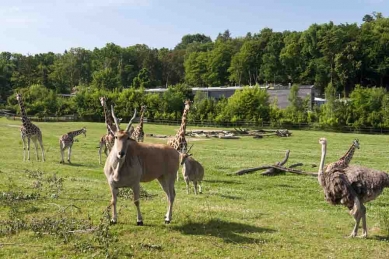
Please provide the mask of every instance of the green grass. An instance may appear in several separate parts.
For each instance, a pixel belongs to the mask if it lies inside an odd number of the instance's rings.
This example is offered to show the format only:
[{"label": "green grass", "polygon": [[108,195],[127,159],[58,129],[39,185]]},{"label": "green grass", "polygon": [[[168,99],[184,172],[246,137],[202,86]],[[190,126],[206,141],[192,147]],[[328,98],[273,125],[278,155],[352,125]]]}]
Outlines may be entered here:
[{"label": "green grass", "polygon": [[[98,141],[105,131],[103,123],[35,123],[42,129],[47,161],[38,163],[35,158],[35,149],[31,149],[31,161],[23,162],[23,152],[19,129],[20,121],[13,121],[2,118],[0,122],[0,210],[1,230],[7,234],[0,235],[0,258],[104,258],[106,251],[119,257],[152,258],[286,258],[361,258],[369,257],[389,258],[389,243],[384,222],[389,216],[389,195],[387,191],[367,205],[368,240],[344,238],[352,231],[353,221],[345,207],[328,205],[325,201],[323,193],[315,177],[288,174],[265,178],[258,173],[240,176],[226,175],[241,169],[272,163],[282,160],[286,149],[291,149],[289,163],[304,162],[303,170],[313,172],[318,170],[310,164],[318,164],[320,159],[319,137],[325,136],[328,140],[328,161],[335,161],[347,150],[354,138],[359,138],[362,148],[356,152],[352,163],[388,171],[389,137],[384,135],[363,135],[305,131],[294,131],[291,138],[266,137],[262,139],[242,138],[238,140],[227,140],[213,139],[196,141],[192,150],[194,157],[203,164],[205,171],[202,195],[187,194],[182,176],[176,184],[177,195],[173,210],[173,222],[169,225],[163,224],[167,204],[165,196],[157,181],[141,184],[149,196],[140,200],[145,226],[136,227],[136,210],[130,198],[118,197],[118,224],[109,227],[110,236],[106,237],[106,241],[117,239],[108,249],[97,240],[99,231],[67,235],[68,242],[64,236],[69,231],[89,225],[108,227],[99,221],[110,200],[110,191],[103,172],[103,167],[98,164]],[[59,136],[71,130],[79,129],[87,126],[87,137],[79,136],[73,147],[72,164],[61,165],[58,141]],[[31,227],[18,227],[17,222],[38,222],[48,227],[55,225],[47,219],[64,220],[61,230],[55,231],[42,227],[34,232]],[[145,133],[174,135],[178,127],[145,124]],[[14,197],[7,200],[4,195],[12,191],[20,191],[25,200]],[[146,138],[144,142],[165,143],[164,139]],[[40,194],[37,198],[27,194]]]}]

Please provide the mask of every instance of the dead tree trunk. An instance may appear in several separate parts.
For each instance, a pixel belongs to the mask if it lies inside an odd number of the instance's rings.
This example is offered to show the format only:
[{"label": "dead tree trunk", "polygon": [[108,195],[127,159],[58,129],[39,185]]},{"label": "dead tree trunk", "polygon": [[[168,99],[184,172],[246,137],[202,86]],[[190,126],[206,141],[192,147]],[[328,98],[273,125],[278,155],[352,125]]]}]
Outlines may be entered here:
[{"label": "dead tree trunk", "polygon": [[240,175],[253,173],[259,170],[268,169],[262,173],[262,175],[271,176],[287,172],[302,175],[306,175],[317,176],[316,174],[308,173],[305,172],[300,170],[294,169],[293,168],[298,166],[302,166],[304,164],[302,163],[298,163],[294,164],[289,167],[285,167],[283,166],[287,161],[289,157],[290,150],[286,150],[285,156],[283,160],[273,165],[266,165],[258,167],[239,170],[231,175]]}]

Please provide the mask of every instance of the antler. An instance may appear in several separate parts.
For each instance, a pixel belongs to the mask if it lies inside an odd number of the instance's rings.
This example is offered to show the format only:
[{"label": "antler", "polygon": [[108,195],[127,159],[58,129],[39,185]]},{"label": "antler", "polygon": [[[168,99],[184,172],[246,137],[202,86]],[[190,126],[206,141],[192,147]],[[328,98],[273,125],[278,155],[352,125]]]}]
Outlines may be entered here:
[{"label": "antler", "polygon": [[194,144],[192,144],[186,152],[186,153],[190,153],[188,152],[190,151]]},{"label": "antler", "polygon": [[135,107],[134,115],[133,116],[128,124],[128,125],[125,131],[128,132],[129,131],[133,121],[135,118],[137,112]]},{"label": "antler", "polygon": [[[116,125],[117,131],[121,130],[120,129],[119,125],[118,120],[115,115],[114,113],[114,109],[112,104],[111,106],[111,110],[112,116]],[[111,128],[109,126],[110,131],[113,132]]]}]

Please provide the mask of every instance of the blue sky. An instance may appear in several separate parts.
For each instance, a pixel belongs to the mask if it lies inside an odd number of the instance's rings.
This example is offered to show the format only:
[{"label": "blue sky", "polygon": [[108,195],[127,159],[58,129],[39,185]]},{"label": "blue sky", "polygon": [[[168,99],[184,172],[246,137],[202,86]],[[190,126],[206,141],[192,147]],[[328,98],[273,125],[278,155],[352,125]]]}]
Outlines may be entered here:
[{"label": "blue sky", "polygon": [[214,39],[219,33],[229,29],[233,37],[244,36],[248,32],[255,33],[266,27],[271,28],[276,31],[293,30],[301,31],[306,29],[313,23],[325,23],[331,21],[337,24],[342,23],[360,23],[365,14],[370,14],[374,11],[381,12],[386,16],[385,10],[389,10],[389,0],[264,0],[223,0],[194,0],[190,1],[180,0],[39,0],[0,0],[0,50],[25,54],[34,54],[52,51],[59,54],[72,47],[82,47],[87,49],[100,48],[107,43],[112,42],[123,47],[141,43],[157,48],[165,47],[172,48],[179,43],[184,34],[203,33]]}]

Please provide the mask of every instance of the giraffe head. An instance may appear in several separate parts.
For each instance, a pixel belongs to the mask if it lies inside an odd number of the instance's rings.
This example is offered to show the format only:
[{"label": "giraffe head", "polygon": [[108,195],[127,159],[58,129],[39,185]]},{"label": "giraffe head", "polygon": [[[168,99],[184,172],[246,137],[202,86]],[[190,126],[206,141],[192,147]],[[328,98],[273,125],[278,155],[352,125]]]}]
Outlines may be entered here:
[{"label": "giraffe head", "polygon": [[100,99],[99,97],[101,105],[104,107],[104,106],[106,103],[106,97],[102,96],[104,97],[100,97]]},{"label": "giraffe head", "polygon": [[19,102],[20,101],[22,97],[21,98],[21,94],[17,93],[16,98]]},{"label": "giraffe head", "polygon": [[83,127],[82,130],[82,135],[83,133],[86,138],[86,127]]},{"label": "giraffe head", "polygon": [[146,111],[147,106],[146,105],[142,105],[141,107],[141,111],[140,112],[142,113]]},{"label": "giraffe head", "polygon": [[186,151],[182,149],[181,150],[179,153],[180,161],[180,165],[183,165],[184,164],[188,157],[192,156],[191,152],[190,154],[189,152],[193,146],[193,143],[187,151]]},{"label": "giraffe head", "polygon": [[185,106],[185,110],[189,110],[190,108],[190,104],[191,106],[192,102],[193,101],[187,100],[184,102]]},{"label": "giraffe head", "polygon": [[353,142],[353,146],[359,149],[360,149],[360,148],[359,140],[358,139],[354,139]]}]

